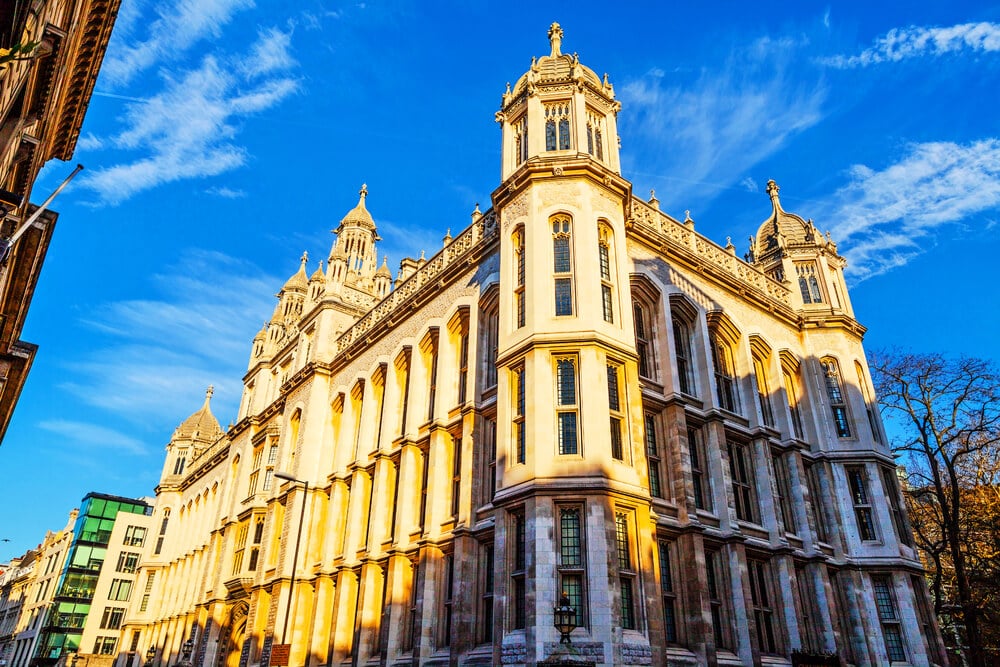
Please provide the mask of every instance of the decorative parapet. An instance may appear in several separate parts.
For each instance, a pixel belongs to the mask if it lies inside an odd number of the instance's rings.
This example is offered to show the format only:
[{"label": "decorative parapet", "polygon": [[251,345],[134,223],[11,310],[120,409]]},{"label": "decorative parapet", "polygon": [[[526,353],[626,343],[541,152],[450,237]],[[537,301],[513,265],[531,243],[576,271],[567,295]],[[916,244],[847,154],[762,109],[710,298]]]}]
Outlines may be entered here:
[{"label": "decorative parapet", "polygon": [[630,217],[634,225],[666,246],[692,253],[702,262],[736,279],[742,284],[759,292],[786,307],[791,307],[791,292],[786,286],[769,277],[751,265],[697,233],[691,228],[659,211],[641,200],[633,197],[631,201]]},{"label": "decorative parapet", "polygon": [[429,283],[431,283],[450,266],[461,262],[484,242],[492,240],[496,236],[497,228],[495,212],[491,209],[461,233],[398,287],[392,291],[380,302],[339,337],[336,344],[336,353],[340,354],[354,343],[362,338],[379,323],[408,303]]}]

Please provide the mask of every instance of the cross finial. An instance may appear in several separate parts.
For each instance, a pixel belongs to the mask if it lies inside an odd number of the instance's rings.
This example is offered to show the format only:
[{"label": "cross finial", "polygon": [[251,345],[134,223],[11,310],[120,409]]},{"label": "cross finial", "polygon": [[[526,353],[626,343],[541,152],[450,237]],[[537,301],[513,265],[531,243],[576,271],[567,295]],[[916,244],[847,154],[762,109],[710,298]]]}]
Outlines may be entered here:
[{"label": "cross finial", "polygon": [[563,31],[557,22],[553,22],[550,26],[548,32],[551,48],[551,57],[556,57],[561,55],[561,42],[563,35]]},{"label": "cross finial", "polygon": [[308,252],[304,251],[300,259],[300,260],[304,267],[308,261]]},{"label": "cross finial", "polygon": [[214,393],[214,387],[213,385],[209,385],[206,391],[206,401],[212,397]]},{"label": "cross finial", "polygon": [[366,197],[368,193],[368,191],[366,183],[363,183],[359,192],[361,198],[363,201]]}]

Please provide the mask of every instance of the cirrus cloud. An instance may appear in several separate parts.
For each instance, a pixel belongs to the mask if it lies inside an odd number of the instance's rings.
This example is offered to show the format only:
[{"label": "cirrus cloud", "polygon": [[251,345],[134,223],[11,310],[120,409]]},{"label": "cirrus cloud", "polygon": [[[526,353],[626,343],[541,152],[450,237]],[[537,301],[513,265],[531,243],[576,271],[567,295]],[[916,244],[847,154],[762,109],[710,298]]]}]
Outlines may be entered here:
[{"label": "cirrus cloud", "polygon": [[935,56],[964,51],[1000,52],[1000,24],[986,22],[961,24],[947,27],[923,27],[913,26],[893,29],[874,41],[874,45],[855,55],[838,55],[817,59],[821,64],[840,69],[863,67],[888,62],[895,62],[928,55]]}]

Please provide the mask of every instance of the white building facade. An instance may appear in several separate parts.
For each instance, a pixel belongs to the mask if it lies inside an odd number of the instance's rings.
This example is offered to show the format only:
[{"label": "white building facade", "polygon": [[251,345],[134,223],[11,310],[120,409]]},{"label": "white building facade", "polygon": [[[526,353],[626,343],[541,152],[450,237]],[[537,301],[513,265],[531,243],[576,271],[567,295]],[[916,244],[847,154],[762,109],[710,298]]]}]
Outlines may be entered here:
[{"label": "white building facade", "polygon": [[[255,337],[237,422],[223,433],[207,403],[180,426],[170,442],[152,521],[160,533],[147,546],[125,629],[131,652],[153,650],[155,667],[178,661],[189,638],[195,666],[237,667],[264,665],[761,665],[836,658],[853,665],[931,665],[945,661],[879,417],[862,344],[864,329],[854,318],[837,248],[809,222],[782,209],[776,183],[769,183],[770,213],[758,230],[747,262],[660,210],[657,201],[637,198],[620,170],[614,87],[561,49],[562,30],[552,25],[549,50],[505,93],[497,117],[502,136],[501,180],[488,211],[472,213],[472,224],[430,259],[404,259],[396,279],[376,259],[377,231],[362,188],[359,204],[342,219],[327,260],[309,276],[306,259],[281,290],[272,321]],[[570,606],[574,628],[562,643],[554,609]],[[286,645],[288,661],[271,652]]]}]

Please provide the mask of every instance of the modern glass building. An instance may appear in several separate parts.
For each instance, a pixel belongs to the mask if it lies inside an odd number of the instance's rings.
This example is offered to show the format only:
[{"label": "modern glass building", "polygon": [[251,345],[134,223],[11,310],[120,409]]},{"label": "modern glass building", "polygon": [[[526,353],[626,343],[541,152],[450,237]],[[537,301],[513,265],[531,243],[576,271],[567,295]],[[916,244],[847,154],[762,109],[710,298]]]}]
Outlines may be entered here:
[{"label": "modern glass building", "polygon": [[[64,654],[79,651],[84,628],[90,615],[98,580],[106,559],[112,531],[117,521],[127,519],[131,515],[148,516],[152,510],[151,506],[140,500],[91,492],[84,497],[74,529],[73,538],[51,607],[46,617],[31,666],[54,665]],[[140,547],[145,538],[146,527],[137,526],[130,536]]]}]

